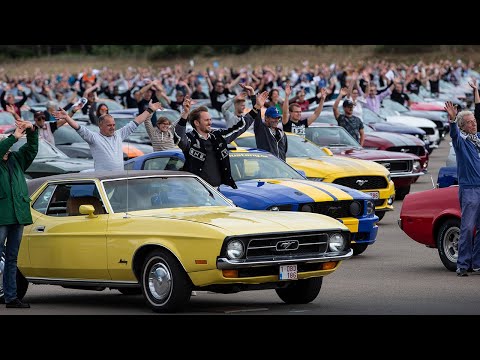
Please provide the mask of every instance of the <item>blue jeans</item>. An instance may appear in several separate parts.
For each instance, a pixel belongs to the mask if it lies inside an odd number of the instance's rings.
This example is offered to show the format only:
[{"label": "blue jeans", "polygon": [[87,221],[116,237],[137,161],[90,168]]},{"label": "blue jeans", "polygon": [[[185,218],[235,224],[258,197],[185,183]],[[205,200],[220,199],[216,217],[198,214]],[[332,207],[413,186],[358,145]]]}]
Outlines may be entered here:
[{"label": "blue jeans", "polygon": [[4,299],[6,303],[10,302],[17,298],[17,286],[16,282],[17,264],[17,258],[22,237],[24,225],[16,224],[10,225],[0,225],[0,254],[5,252],[5,262],[3,272],[3,281]]},{"label": "blue jeans", "polygon": [[[459,187],[459,198],[462,216],[460,230],[460,236],[458,242],[458,248],[457,269],[467,270],[470,268],[480,268],[480,188],[465,188]],[[473,235],[474,229],[476,229],[475,238]]]}]

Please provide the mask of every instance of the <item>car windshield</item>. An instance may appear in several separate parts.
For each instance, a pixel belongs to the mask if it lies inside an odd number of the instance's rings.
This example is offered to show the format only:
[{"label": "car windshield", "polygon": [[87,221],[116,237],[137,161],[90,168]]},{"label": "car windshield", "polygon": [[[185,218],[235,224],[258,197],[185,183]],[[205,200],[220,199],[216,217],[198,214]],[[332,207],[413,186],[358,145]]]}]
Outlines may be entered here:
[{"label": "car windshield", "polygon": [[122,212],[146,210],[165,208],[193,207],[214,206],[233,206],[215,189],[209,188],[196,177],[186,176],[168,176],[162,177],[156,176],[152,177],[102,181],[104,188],[111,206],[114,212]]},{"label": "car windshield", "polygon": [[387,121],[382,117],[376,113],[369,109],[363,106],[362,111],[363,122],[368,124],[369,123],[383,123]]},{"label": "car windshield", "polygon": [[322,123],[338,125],[338,123],[333,114],[334,113],[328,113],[324,114],[322,113],[316,118],[314,122],[317,123]]},{"label": "car windshield", "polygon": [[[296,157],[312,159],[321,159],[329,155],[323,151],[320,147],[303,138],[302,136],[288,135],[288,146],[287,157]],[[307,131],[310,127],[306,129]]]},{"label": "car windshield", "polygon": [[360,148],[360,144],[342,127],[316,127],[314,128],[310,127],[306,129],[306,138],[310,140],[316,144],[320,146],[333,147],[340,147],[344,146],[351,147]]},{"label": "car windshield", "polygon": [[387,98],[382,101],[382,103],[383,107],[400,112],[400,113],[409,111],[409,109],[401,104],[397,102]]},{"label": "car windshield", "polygon": [[299,173],[283,161],[268,153],[256,153],[230,152],[230,159],[232,177],[236,181],[258,179],[304,179]]},{"label": "car windshield", "polygon": [[[38,152],[35,158],[36,160],[44,158],[69,158],[67,155],[57,148],[49,143],[39,138],[39,143]],[[11,148],[12,151],[18,151],[18,149],[26,143],[26,138],[20,138]]]}]

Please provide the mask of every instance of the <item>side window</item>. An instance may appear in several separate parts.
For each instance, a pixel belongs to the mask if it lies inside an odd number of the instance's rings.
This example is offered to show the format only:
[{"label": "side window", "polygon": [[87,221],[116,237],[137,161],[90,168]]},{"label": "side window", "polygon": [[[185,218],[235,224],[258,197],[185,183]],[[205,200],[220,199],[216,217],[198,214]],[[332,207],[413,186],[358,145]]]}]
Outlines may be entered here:
[{"label": "side window", "polygon": [[46,211],[53,193],[55,189],[55,185],[49,185],[37,199],[33,205],[32,207],[37,211],[43,214],[46,214]]},{"label": "side window", "polygon": [[166,157],[164,158],[154,158],[146,160],[144,166],[144,170],[178,170],[183,167],[184,162],[178,158],[172,157],[168,158]]},{"label": "side window", "polygon": [[134,162],[131,162],[131,163],[124,165],[124,169],[127,170],[133,170],[134,166]]},{"label": "side window", "polygon": [[51,216],[76,216],[81,215],[79,211],[80,205],[92,205],[95,209],[95,214],[105,214],[106,212],[97,188],[94,183],[69,183],[67,184],[59,184],[55,186],[52,185],[55,189],[52,196],[45,214]]}]

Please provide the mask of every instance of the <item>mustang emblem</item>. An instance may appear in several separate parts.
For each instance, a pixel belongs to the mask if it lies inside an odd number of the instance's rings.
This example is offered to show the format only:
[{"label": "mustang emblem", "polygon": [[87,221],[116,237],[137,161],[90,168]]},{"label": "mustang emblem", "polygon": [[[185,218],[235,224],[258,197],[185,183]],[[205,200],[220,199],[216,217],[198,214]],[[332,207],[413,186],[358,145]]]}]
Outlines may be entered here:
[{"label": "mustang emblem", "polygon": [[409,150],[411,149],[407,149],[403,148],[399,150],[404,153],[411,151]]},{"label": "mustang emblem", "polygon": [[330,206],[328,209],[327,213],[330,214],[335,215],[338,211],[342,209],[342,207],[340,206]]},{"label": "mustang emblem", "polygon": [[277,242],[276,246],[276,250],[279,251],[295,250],[298,249],[299,245],[299,241],[297,240],[288,240],[286,241],[281,241]]},{"label": "mustang emblem", "polygon": [[381,165],[382,165],[389,170],[390,170],[391,164],[389,163],[381,163]]},{"label": "mustang emblem", "polygon": [[368,180],[364,180],[358,179],[360,180],[356,180],[356,184],[360,186],[363,186],[366,182],[367,184]]}]

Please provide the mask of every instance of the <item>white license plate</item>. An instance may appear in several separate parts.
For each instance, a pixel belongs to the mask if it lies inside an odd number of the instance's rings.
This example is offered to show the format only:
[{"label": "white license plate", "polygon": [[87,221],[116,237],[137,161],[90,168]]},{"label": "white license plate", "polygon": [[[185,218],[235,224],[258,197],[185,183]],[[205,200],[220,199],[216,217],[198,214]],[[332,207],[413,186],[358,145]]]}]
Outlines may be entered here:
[{"label": "white license plate", "polygon": [[379,192],[364,192],[369,195],[374,199],[379,199]]},{"label": "white license plate", "polygon": [[279,280],[296,280],[298,279],[297,272],[297,266],[298,265],[295,264],[291,265],[281,265],[280,268],[279,276]]}]

